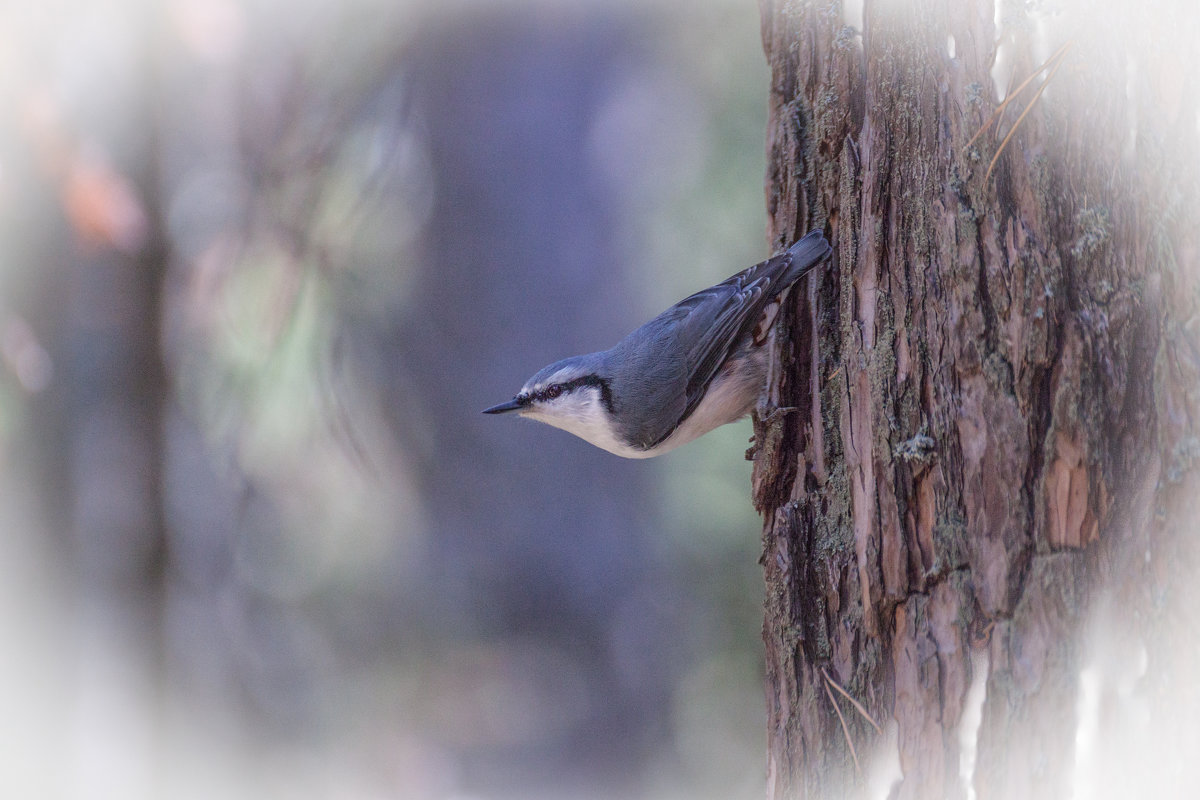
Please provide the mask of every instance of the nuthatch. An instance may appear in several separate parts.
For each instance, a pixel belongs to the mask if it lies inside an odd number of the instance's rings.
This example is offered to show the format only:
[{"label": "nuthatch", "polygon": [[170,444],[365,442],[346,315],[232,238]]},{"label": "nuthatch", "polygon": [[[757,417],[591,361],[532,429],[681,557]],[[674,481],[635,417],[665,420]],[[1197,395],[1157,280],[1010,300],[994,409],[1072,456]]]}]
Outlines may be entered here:
[{"label": "nuthatch", "polygon": [[485,410],[488,415],[511,412],[566,430],[611,453],[632,459],[657,456],[748,414],[765,388],[768,353],[766,342],[782,301],[793,283],[827,258],[832,250],[819,231],[812,231],[782,253],[745,270],[716,285],[689,296],[635,330],[608,350],[563,359],[540,370],[527,381],[515,398]]}]

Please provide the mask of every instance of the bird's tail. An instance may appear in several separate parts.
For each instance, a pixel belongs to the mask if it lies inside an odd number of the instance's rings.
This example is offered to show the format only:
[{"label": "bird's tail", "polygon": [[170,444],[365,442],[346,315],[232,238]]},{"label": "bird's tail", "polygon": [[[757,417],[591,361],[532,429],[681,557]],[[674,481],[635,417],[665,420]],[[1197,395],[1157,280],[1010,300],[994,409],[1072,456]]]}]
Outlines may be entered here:
[{"label": "bird's tail", "polygon": [[782,303],[789,293],[792,286],[802,277],[830,256],[832,249],[819,230],[814,230],[793,244],[783,253],[777,255],[760,265],[772,276],[762,311],[751,334],[753,344],[758,347],[765,343]]},{"label": "bird's tail", "polygon": [[790,257],[790,264],[782,275],[778,284],[780,288],[789,286],[827,259],[832,254],[832,249],[820,230],[813,230],[790,246],[785,253]]}]

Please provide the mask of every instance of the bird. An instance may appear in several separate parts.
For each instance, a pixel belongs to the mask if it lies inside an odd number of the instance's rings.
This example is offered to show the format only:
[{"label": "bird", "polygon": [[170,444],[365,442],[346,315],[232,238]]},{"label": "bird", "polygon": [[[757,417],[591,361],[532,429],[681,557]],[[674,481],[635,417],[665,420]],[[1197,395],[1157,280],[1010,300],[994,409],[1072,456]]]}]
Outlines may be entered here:
[{"label": "bird", "polygon": [[812,231],[780,253],[682,300],[633,331],[608,350],[564,358],[537,371],[511,400],[485,409],[484,414],[514,414],[560,428],[618,456],[637,459],[658,456],[749,414],[765,388],[769,348],[765,346],[782,302],[794,283],[828,258],[832,251],[820,230]]}]

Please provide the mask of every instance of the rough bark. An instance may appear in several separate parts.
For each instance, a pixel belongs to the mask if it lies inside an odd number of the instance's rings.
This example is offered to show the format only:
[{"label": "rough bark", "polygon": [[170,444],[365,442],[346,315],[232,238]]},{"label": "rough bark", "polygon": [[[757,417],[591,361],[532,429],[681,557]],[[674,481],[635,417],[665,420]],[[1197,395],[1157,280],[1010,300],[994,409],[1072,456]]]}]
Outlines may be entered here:
[{"label": "rough bark", "polygon": [[[1200,411],[1194,160],[1178,161],[1194,142],[1196,109],[1179,76],[1186,65],[1168,53],[1134,63],[1135,44],[1168,34],[1135,17],[1089,27],[1085,10],[1066,4],[1060,19],[1036,21],[1006,4],[999,30],[991,1],[866,2],[860,28],[848,24],[841,4],[760,0],[764,45],[772,73],[767,188],[771,242],[778,248],[814,226],[831,236],[836,259],[798,295],[768,400],[782,411],[758,414],[754,494],[764,521],[770,797],[864,795],[870,764],[900,759],[892,797],[966,797],[970,780],[978,797],[1060,797],[1069,794],[1075,760],[1080,670],[1096,660],[1095,629],[1135,631],[1150,663],[1138,680],[1152,712],[1168,704],[1155,671],[1180,668],[1169,643],[1178,621],[1160,597],[1185,584],[1197,561],[1186,507],[1196,495],[1197,427]],[[999,124],[966,147],[1000,102],[992,78],[998,51],[1013,88],[1068,39],[1074,46],[987,176],[988,166],[1039,83],[1018,96]],[[985,680],[979,727],[959,736],[973,679]],[[883,736],[834,689],[833,682],[857,699],[884,728]]]}]

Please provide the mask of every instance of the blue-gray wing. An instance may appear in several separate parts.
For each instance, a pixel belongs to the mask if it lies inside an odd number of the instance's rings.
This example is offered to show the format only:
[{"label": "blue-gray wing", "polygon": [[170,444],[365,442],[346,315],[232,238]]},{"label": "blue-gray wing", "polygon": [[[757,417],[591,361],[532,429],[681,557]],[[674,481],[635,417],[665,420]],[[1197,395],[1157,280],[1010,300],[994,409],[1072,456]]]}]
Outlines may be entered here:
[{"label": "blue-gray wing", "polygon": [[[713,379],[739,342],[748,337],[761,319],[767,304],[830,254],[831,249],[819,231],[814,231],[801,239],[786,251],[739,273],[720,283],[689,296],[640,328],[625,341],[627,362],[637,374],[656,375],[655,385],[641,387],[639,402],[651,402],[656,413],[638,415],[643,421],[638,430],[629,432],[647,448],[655,446],[667,438],[699,405]],[[654,353],[634,352],[634,344],[641,341],[661,343]],[[637,363],[648,358],[657,359],[655,363]]]}]

